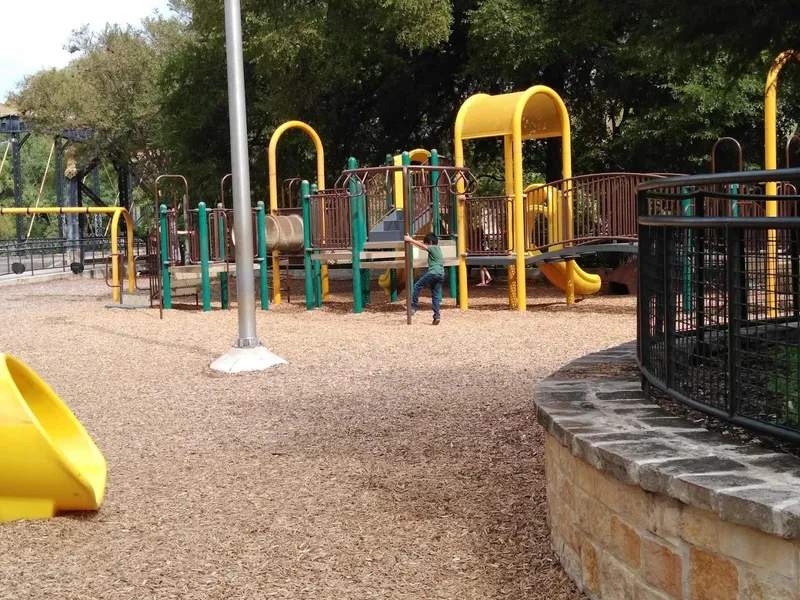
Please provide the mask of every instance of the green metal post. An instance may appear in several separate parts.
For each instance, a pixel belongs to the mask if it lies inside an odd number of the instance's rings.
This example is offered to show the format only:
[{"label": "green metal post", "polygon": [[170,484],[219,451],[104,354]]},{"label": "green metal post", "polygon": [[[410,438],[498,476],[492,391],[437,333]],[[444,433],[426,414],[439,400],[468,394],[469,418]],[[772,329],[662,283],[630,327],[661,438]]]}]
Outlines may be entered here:
[{"label": "green metal post", "polygon": [[[359,252],[363,251],[368,238],[367,224],[366,195],[364,186],[363,185],[358,200],[358,209],[359,213],[358,217],[359,227]],[[371,272],[367,269],[361,269],[361,273],[360,277],[362,288],[362,305],[365,307],[371,303]]]},{"label": "green metal post", "polygon": [[310,216],[310,188],[308,180],[303,180],[301,184],[302,212],[304,244],[304,271],[305,289],[306,307],[308,311],[313,310],[314,306],[314,285],[311,255],[312,251],[311,245]]},{"label": "green metal post", "polygon": [[[219,240],[220,248],[220,259],[222,262],[226,262],[226,251],[225,220],[222,214],[219,214],[218,219]],[[220,291],[221,307],[224,309],[229,309],[228,278],[228,274],[225,272],[220,272]],[[217,208],[224,211],[224,205],[218,202]]]},{"label": "green metal post", "polygon": [[[360,203],[359,198],[356,194],[357,190],[356,183],[351,177],[348,187],[348,192],[351,199],[351,205],[350,209],[351,219],[352,273],[353,271],[353,291],[354,313],[358,314],[363,312],[363,297],[360,262],[360,256],[362,249],[359,244],[359,240],[361,227],[359,221],[361,212],[359,208]],[[348,169],[352,170],[357,168],[357,162],[354,157],[350,157],[348,161]]]},{"label": "green metal post", "polygon": [[[394,182],[394,174],[390,173],[387,177],[386,202],[386,209],[387,213],[391,212],[394,208],[393,189],[392,187]],[[392,154],[387,153],[385,163],[388,167],[393,165],[393,158]]]},{"label": "green metal post", "polygon": [[202,299],[203,303],[203,311],[211,311],[211,297],[209,267],[209,248],[208,225],[206,204],[203,202],[198,203],[198,239],[200,250]]},{"label": "green metal post", "polygon": [[266,221],[266,209],[263,201],[257,202],[257,222],[258,260],[260,264],[259,276],[261,305],[262,310],[268,311],[269,307],[268,280],[268,262],[266,232],[265,219]]},{"label": "green metal post", "polygon": [[[739,217],[739,206],[738,199],[733,199],[729,202],[731,202],[731,209],[733,217]],[[739,191],[739,184],[731,184],[731,194],[738,195]]]},{"label": "green metal post", "polygon": [[[692,312],[693,308],[692,287],[692,265],[691,261],[692,247],[691,231],[687,231],[687,251],[683,259],[683,292],[682,311],[687,314]],[[684,216],[692,216],[693,211],[690,198],[685,198],[681,200],[681,211]],[[687,194],[686,187],[681,187],[681,194]]]},{"label": "green metal post", "polygon": [[[409,230],[409,235],[413,237],[415,232],[414,231],[413,193],[413,184],[411,174],[409,173],[407,189],[404,192],[404,211],[409,211],[409,223],[411,224]],[[411,287],[407,288],[410,290],[414,287],[414,272],[412,267],[409,273],[406,273],[406,285]],[[402,166],[410,166],[410,156],[408,152],[404,151],[401,156]],[[413,266],[413,245],[408,249],[412,254],[412,259],[411,263]]]},{"label": "green metal post", "polygon": [[161,253],[162,289],[163,305],[164,309],[171,309],[171,285],[169,269],[170,263],[169,255],[168,228],[167,209],[166,205],[161,204],[159,213],[161,236]]},{"label": "green metal post", "polygon": [[[321,261],[317,260],[312,261],[312,265],[314,276],[314,305],[318,308],[322,306],[322,276]],[[316,183],[311,184],[310,190],[312,195],[316,195],[318,192],[318,187]]]}]

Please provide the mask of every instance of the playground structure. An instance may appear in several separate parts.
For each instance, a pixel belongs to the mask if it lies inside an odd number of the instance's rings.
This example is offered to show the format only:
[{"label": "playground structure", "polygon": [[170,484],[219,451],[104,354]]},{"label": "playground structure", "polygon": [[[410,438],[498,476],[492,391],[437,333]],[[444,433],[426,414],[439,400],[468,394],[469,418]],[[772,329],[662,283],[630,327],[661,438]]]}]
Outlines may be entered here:
[{"label": "playground structure", "polygon": [[[61,211],[57,213],[15,213],[12,227],[14,236],[0,240],[0,276],[9,275],[34,274],[35,270],[80,268],[95,266],[116,252],[110,245],[109,233],[112,212],[98,212],[93,213]],[[93,137],[93,131],[85,129],[67,129],[56,133],[36,131],[41,134],[53,136],[48,158],[32,209],[39,209],[48,175],[53,175],[56,208],[82,208],[89,205],[95,208],[108,208],[121,207],[127,209],[136,227],[137,219],[142,218],[133,202],[134,181],[132,164],[119,164],[111,172],[99,156],[80,156],[79,148]],[[16,114],[0,114],[0,139],[5,137],[9,140],[0,159],[0,174],[6,167],[11,169],[13,184],[13,208],[23,209],[23,169],[25,154],[24,150],[34,132],[33,128]],[[40,238],[34,234],[35,217],[47,218],[52,214],[57,215],[57,230],[50,230],[55,237]],[[118,191],[114,201],[101,195],[101,175],[105,176],[111,185],[116,184]],[[26,222],[25,215],[32,216]]]},{"label": "playground structure", "polygon": [[58,396],[26,365],[7,354],[0,354],[0,453],[3,459],[0,463],[0,523],[20,519],[49,518],[61,511],[98,510],[103,500],[107,475],[106,462],[102,454],[84,428]]},{"label": "playground structure", "polygon": [[[256,211],[254,218],[259,248],[262,244],[272,253],[273,289],[280,287],[279,259],[303,259],[309,310],[325,303],[327,265],[351,265],[353,272],[353,308],[358,314],[370,303],[369,270],[381,270],[378,285],[393,301],[414,282],[413,271],[426,266],[425,257],[402,241],[405,234],[421,236],[431,230],[439,237],[450,275],[450,293],[465,310],[468,305],[466,275],[467,266],[508,266],[510,274],[509,306],[525,311],[525,268],[534,264],[574,302],[575,294],[589,295],[600,290],[600,278],[580,270],[574,259],[599,252],[636,253],[635,188],[639,182],[664,175],[615,173],[571,177],[568,113],[557,93],[539,85],[526,91],[494,97],[480,95],[467,99],[456,122],[456,166],[452,166],[434,150],[417,149],[387,158],[385,166],[359,167],[353,157],[331,190],[311,183],[301,185],[302,207],[290,204],[300,181],[288,178],[280,188],[277,183],[276,150],[281,134],[294,127],[309,133],[317,150],[317,177],[324,181],[323,154],[319,137],[311,127],[295,120],[278,127],[270,143],[270,212],[261,225]],[[159,242],[161,255],[170,257],[166,271],[178,278],[182,270],[193,275],[192,285],[208,289],[208,274],[219,272],[222,285],[231,271],[225,256],[230,254],[230,215],[217,212],[224,208],[212,209],[183,210],[184,229],[171,222],[182,213],[175,201],[159,229],[169,231],[165,244]],[[478,197],[476,180],[463,164],[463,141],[493,135],[505,137],[506,196]],[[563,138],[564,180],[522,187],[521,140],[555,136]],[[178,256],[177,236],[186,236],[190,250],[183,258]],[[253,258],[264,282],[264,257],[257,255]],[[210,295],[203,291],[203,310],[210,310]],[[209,235],[198,226],[210,216]],[[188,206],[188,184],[183,180],[185,199]],[[302,231],[299,227],[298,212],[302,212]]]},{"label": "playground structure", "polygon": [[[113,302],[121,302],[123,288],[120,273],[124,264],[123,259],[127,260],[128,290],[132,294],[136,288],[136,278],[133,222],[129,213],[125,208],[117,207],[68,207],[6,208],[0,207],[0,215],[32,215],[47,214],[70,215],[111,215],[110,227],[111,237],[111,252],[110,259],[112,274],[111,285]],[[121,217],[125,220],[126,232],[127,254],[121,254],[118,238],[119,222]],[[79,253],[75,258],[80,259]]]},{"label": "playground structure", "polygon": [[[583,256],[604,253],[637,254],[636,187],[644,182],[669,176],[663,173],[606,173],[572,176],[569,114],[558,93],[544,86],[534,86],[525,91],[494,96],[480,93],[465,100],[456,117],[454,167],[433,151],[418,149],[388,157],[384,166],[359,167],[353,158],[332,189],[326,189],[323,144],[313,127],[299,121],[286,122],[275,131],[269,149],[270,213],[260,226],[256,209],[253,219],[272,260],[274,303],[281,300],[280,258],[299,265],[301,256],[306,279],[308,309],[323,305],[328,295],[327,266],[352,265],[353,273],[353,311],[360,312],[370,303],[369,270],[381,270],[377,285],[393,300],[414,282],[413,269],[425,266],[424,258],[402,241],[404,234],[420,236],[431,230],[439,236],[451,275],[449,289],[461,309],[468,309],[467,269],[471,266],[505,266],[508,270],[510,308],[526,310],[526,269],[534,265],[565,294],[567,304],[573,304],[576,296],[599,292],[602,277],[585,272],[575,262]],[[464,146],[467,141],[495,137],[503,138],[505,173],[505,195],[478,196],[476,180],[464,163]],[[281,135],[294,127],[308,133],[317,152],[317,181],[304,186],[299,179],[289,179],[279,188],[276,163],[277,147]],[[525,186],[522,156],[524,140],[561,138],[561,180]],[[755,214],[778,216],[778,202],[768,199],[761,204],[735,198],[707,209],[736,216]],[[798,53],[783,53],[769,74],[765,99],[766,136],[774,131],[774,96],[779,68]],[[717,171],[719,147],[727,143],[736,147],[738,169],[744,168],[741,147],[733,138],[721,138],[712,149],[712,171]],[[793,182],[775,181],[767,184],[767,196],[796,194]],[[602,273],[606,281],[627,280],[629,289],[635,289],[635,266],[627,265],[624,274]],[[696,214],[690,190],[676,190],[687,195],[680,207],[686,217]],[[212,242],[210,262],[223,263],[227,242],[220,242],[218,251]],[[189,260],[203,263],[203,253],[195,241]],[[734,185],[721,191],[735,196],[752,192]],[[786,143],[786,163],[790,163],[792,146],[800,142],[796,135]],[[197,240],[200,231],[185,229],[185,236]],[[775,143],[765,145],[766,156],[775,155]],[[261,271],[266,259],[256,254],[254,261]],[[290,203],[300,190],[301,206]],[[178,268],[173,259],[169,268]]]}]

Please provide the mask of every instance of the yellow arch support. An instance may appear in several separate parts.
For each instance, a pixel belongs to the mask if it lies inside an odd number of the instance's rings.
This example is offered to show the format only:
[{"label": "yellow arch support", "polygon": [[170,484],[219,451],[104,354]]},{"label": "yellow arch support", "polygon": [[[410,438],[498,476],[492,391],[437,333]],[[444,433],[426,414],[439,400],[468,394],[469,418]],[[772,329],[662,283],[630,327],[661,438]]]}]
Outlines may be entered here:
[{"label": "yellow arch support", "polygon": [[[768,73],[765,89],[765,170],[777,170],[777,92],[779,75],[784,65],[793,59],[800,60],[800,52],[793,50],[787,50],[780,54],[775,60]],[[776,308],[777,274],[777,235],[775,230],[768,230],[767,262],[767,308],[768,316],[773,318],[777,316]],[[777,217],[777,200],[766,200],[766,217]],[[769,196],[777,195],[777,182],[766,183],[765,193]]]},{"label": "yellow arch support", "polygon": [[[485,94],[477,94],[467,99],[459,110],[455,126],[455,166],[464,167],[463,144],[464,140],[494,137],[503,137],[505,141],[506,185],[513,193],[513,246],[516,250],[516,259],[513,271],[516,285],[516,302],[512,302],[520,312],[526,310],[525,255],[525,236],[524,227],[525,199],[523,188],[522,142],[527,139],[562,138],[562,170],[564,179],[571,179],[571,144],[569,116],[563,101],[557,93],[549,87],[538,85],[521,92],[492,96]],[[462,294],[459,300],[460,309],[467,309],[466,227],[464,220],[464,196],[460,193],[458,205],[459,235],[459,288]],[[566,266],[566,299],[568,304],[574,304],[574,264],[569,260]],[[564,208],[567,229],[565,233],[568,239],[572,237],[572,204],[570,200]],[[509,173],[513,176],[511,186],[508,180]],[[509,157],[512,165],[509,170]]]},{"label": "yellow arch support", "polygon": [[63,511],[98,510],[102,502],[106,488],[107,470],[105,458],[81,424],[55,393],[26,365],[7,354],[0,354],[0,523],[20,519],[50,518]]},{"label": "yellow arch support", "polygon": [[[285,132],[291,129],[298,129],[304,131],[311,139],[316,149],[317,175],[317,184],[320,191],[325,190],[325,178],[324,151],[321,139],[317,132],[309,125],[301,121],[293,120],[284,123],[277,128],[271,138],[268,150],[268,162],[270,201],[270,213],[276,216],[278,208],[277,161],[277,146],[280,139]],[[281,304],[279,251],[275,250],[273,254],[273,303]],[[321,266],[323,300],[329,300],[329,286],[327,265]]]},{"label": "yellow arch support", "polygon": [[126,224],[128,260],[128,293],[135,293],[135,267],[133,222],[127,209],[120,207],[63,207],[15,208],[0,208],[0,215],[39,214],[112,214],[111,231],[112,265],[112,300],[119,303],[121,286],[119,274],[119,264],[112,258],[117,256],[118,240],[117,232],[120,216],[124,217]]}]

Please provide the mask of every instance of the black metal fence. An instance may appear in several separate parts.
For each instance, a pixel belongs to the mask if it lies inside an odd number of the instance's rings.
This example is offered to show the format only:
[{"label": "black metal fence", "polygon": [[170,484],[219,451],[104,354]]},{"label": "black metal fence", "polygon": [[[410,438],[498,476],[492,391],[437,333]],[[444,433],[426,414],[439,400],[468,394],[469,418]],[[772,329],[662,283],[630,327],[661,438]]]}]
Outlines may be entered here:
[{"label": "black metal fence", "polygon": [[[90,237],[79,241],[56,238],[32,240],[21,242],[12,239],[0,240],[0,278],[14,276],[27,276],[50,272],[69,272],[73,263],[78,263],[83,268],[102,267],[111,257],[111,244],[110,237]],[[134,238],[134,247],[137,255],[144,255],[146,251],[145,239]],[[121,235],[118,239],[119,252],[127,255],[127,238]]]},{"label": "black metal fence", "polygon": [[765,183],[800,180],[800,169],[678,178],[648,182],[638,186],[639,257],[638,358],[646,385],[651,385],[688,406],[758,432],[800,443],[800,219],[797,215],[800,198],[792,185],[782,184],[777,190],[793,191],[794,195],[764,195]]}]

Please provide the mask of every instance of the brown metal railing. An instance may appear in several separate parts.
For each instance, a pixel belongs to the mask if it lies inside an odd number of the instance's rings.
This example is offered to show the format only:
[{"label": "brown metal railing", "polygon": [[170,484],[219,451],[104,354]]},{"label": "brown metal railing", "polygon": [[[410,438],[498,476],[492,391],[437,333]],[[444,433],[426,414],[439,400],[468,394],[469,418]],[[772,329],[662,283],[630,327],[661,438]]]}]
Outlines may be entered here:
[{"label": "brown metal railing", "polygon": [[468,254],[485,255],[502,255],[514,250],[512,236],[509,235],[512,211],[513,198],[505,196],[495,196],[491,197],[466,197],[464,205],[465,211],[466,249]]},{"label": "brown metal railing", "polygon": [[351,200],[346,192],[339,190],[325,190],[309,197],[309,216],[311,224],[310,239],[312,248],[322,250],[351,249],[350,204]]}]

